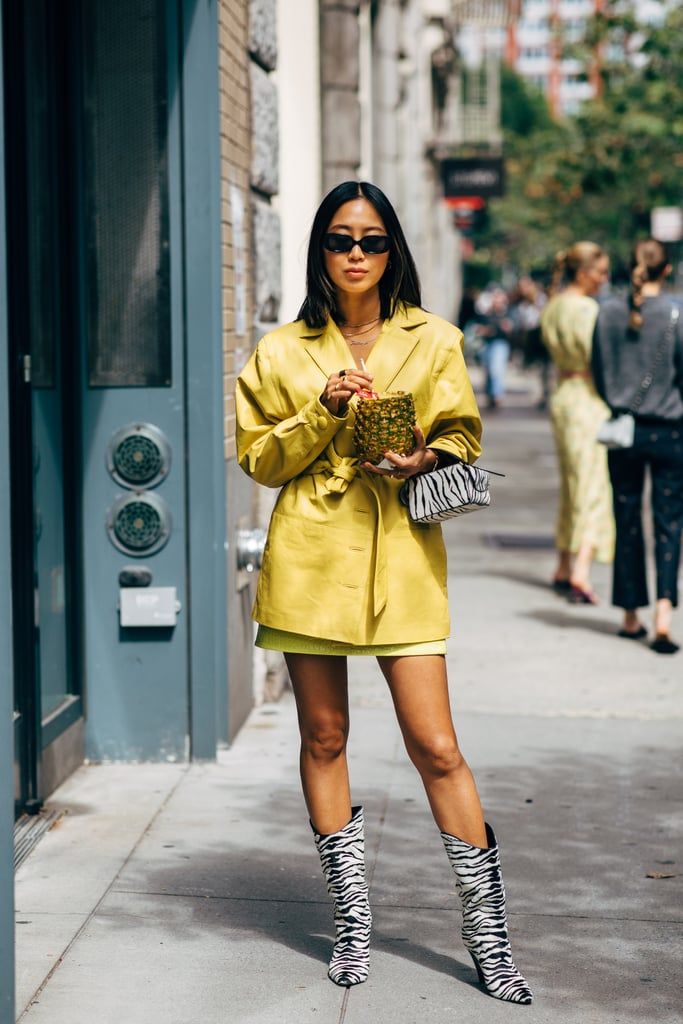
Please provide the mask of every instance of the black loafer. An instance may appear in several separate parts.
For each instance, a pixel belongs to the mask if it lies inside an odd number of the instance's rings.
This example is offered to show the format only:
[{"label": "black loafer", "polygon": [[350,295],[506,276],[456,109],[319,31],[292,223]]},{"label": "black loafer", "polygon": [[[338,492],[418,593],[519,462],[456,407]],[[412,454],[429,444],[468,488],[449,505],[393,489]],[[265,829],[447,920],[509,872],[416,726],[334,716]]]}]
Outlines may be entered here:
[{"label": "black loafer", "polygon": [[559,594],[568,594],[572,588],[569,579],[553,579],[551,584],[554,591]]},{"label": "black loafer", "polygon": [[651,650],[661,654],[674,654],[680,650],[680,645],[676,644],[667,634],[661,634],[656,636],[650,645]]},{"label": "black loafer", "polygon": [[635,631],[631,631],[624,629],[620,629],[616,635],[620,637],[635,640],[640,640],[646,637],[647,633],[647,629],[643,626],[641,626]]}]

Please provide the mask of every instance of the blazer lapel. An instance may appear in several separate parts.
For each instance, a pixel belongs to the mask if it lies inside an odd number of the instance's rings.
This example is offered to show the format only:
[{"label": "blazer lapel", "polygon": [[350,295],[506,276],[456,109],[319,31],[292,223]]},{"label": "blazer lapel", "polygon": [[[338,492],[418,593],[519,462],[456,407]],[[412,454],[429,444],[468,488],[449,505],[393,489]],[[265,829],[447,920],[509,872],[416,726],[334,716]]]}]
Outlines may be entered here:
[{"label": "blazer lapel", "polygon": [[368,360],[368,368],[374,375],[374,388],[379,392],[387,392],[420,341],[420,326],[427,322],[422,310],[417,307],[409,307],[404,311],[397,312],[387,325],[384,332],[380,337]]},{"label": "blazer lapel", "polygon": [[329,320],[324,328],[304,328],[300,335],[304,343],[305,350],[321,371],[326,380],[340,369],[348,367],[349,357],[347,348],[340,333],[333,321]]},{"label": "blazer lapel", "polygon": [[[398,310],[388,323],[368,358],[368,368],[374,377],[374,388],[379,392],[387,391],[411,355],[419,341],[419,328],[427,322],[423,310],[418,307],[409,306]],[[304,325],[300,333],[305,349],[326,379],[341,368],[351,366],[349,349],[335,323],[330,319],[324,328],[308,328]]]}]

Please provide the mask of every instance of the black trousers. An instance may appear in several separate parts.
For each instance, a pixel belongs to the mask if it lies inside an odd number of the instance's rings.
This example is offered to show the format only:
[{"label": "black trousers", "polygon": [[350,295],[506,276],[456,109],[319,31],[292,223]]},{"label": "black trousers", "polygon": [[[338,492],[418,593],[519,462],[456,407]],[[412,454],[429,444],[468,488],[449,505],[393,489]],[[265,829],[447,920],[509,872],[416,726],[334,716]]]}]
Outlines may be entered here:
[{"label": "black trousers", "polygon": [[668,598],[675,607],[678,602],[678,579],[683,521],[683,423],[660,422],[636,423],[634,446],[630,449],[610,450],[608,454],[609,468],[613,491],[616,538],[612,601],[614,605],[631,610],[648,605],[648,595],[642,515],[642,502],[646,468],[650,469],[656,575],[657,599]]}]

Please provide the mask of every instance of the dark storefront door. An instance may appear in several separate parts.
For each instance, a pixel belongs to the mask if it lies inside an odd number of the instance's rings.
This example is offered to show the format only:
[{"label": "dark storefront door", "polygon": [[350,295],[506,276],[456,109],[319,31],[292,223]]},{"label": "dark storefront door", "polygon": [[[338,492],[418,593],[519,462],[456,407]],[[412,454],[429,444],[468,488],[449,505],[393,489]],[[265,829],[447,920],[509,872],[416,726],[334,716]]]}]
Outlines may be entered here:
[{"label": "dark storefront door", "polygon": [[74,266],[71,241],[74,137],[70,123],[72,63],[68,58],[68,18],[49,0],[24,0],[23,4],[4,3],[7,194],[12,474],[12,545],[15,646],[15,794],[18,810],[37,810],[47,788],[59,780],[44,778],[59,770],[48,751],[81,715],[78,678],[77,617],[77,492],[78,323]]}]

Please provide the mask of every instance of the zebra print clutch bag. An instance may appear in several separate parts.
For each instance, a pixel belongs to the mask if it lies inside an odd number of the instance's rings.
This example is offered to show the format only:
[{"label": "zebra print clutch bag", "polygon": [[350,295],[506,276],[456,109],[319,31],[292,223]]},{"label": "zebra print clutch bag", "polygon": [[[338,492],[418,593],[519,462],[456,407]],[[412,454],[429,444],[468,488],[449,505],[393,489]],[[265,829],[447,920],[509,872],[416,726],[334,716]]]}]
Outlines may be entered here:
[{"label": "zebra print clutch bag", "polygon": [[440,522],[490,505],[489,472],[463,462],[457,462],[441,469],[411,477],[399,491],[400,500],[407,507],[410,518],[415,522],[424,524]]}]

